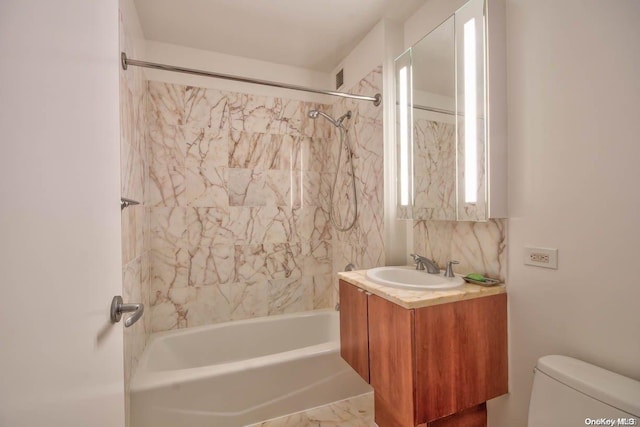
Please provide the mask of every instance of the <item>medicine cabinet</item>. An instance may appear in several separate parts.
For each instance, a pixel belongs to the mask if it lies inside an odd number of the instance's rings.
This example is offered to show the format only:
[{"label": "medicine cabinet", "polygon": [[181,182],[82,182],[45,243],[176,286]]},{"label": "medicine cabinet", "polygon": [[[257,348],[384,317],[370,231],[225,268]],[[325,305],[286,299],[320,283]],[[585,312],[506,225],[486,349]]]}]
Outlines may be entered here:
[{"label": "medicine cabinet", "polygon": [[507,216],[506,186],[506,94],[504,0],[470,0],[445,21],[395,60],[396,104],[397,210],[399,219],[432,220],[484,221],[490,218],[503,218]]}]

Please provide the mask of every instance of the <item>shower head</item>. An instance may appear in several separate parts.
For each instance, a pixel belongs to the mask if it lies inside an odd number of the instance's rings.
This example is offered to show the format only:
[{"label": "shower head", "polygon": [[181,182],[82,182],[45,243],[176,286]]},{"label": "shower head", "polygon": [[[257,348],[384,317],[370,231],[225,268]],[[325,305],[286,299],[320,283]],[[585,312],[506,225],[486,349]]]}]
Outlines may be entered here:
[{"label": "shower head", "polygon": [[324,117],[329,121],[335,126],[339,126],[339,124],[330,116],[323,112],[316,110],[310,110],[308,114],[310,118],[315,119],[317,119],[320,115]]},{"label": "shower head", "polygon": [[309,118],[315,119],[320,115],[324,117],[334,125],[334,126],[339,127],[343,127],[342,122],[347,118],[351,118],[352,113],[349,111],[339,118],[337,120],[332,118],[332,117],[323,112],[316,110],[310,110],[308,114]]}]

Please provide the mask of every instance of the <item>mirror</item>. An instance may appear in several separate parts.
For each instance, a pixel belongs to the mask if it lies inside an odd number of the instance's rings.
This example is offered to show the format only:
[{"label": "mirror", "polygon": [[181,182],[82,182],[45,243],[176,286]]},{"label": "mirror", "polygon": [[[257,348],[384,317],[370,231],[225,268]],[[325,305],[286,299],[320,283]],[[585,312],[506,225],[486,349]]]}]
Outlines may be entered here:
[{"label": "mirror", "polygon": [[[490,205],[488,163],[488,139],[486,61],[486,9],[484,0],[472,0],[396,59],[396,130],[398,219],[480,221],[503,216],[499,210],[489,211]],[[503,199],[506,194],[496,195]]]},{"label": "mirror", "polygon": [[412,89],[413,137],[413,185],[414,195],[413,218],[420,219],[456,220],[456,126],[455,105],[456,101],[455,82],[454,16],[452,16],[412,48],[413,85]]}]

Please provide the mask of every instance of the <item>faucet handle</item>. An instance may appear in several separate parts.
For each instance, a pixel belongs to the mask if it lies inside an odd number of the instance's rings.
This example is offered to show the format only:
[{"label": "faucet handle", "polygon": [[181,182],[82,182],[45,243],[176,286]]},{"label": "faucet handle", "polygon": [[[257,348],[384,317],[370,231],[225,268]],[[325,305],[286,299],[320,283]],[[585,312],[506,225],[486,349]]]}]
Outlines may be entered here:
[{"label": "faucet handle", "polygon": [[423,261],[423,257],[417,254],[411,254],[409,255],[413,258],[415,265],[416,263],[416,269],[419,270],[425,270],[425,266]]},{"label": "faucet handle", "polygon": [[445,269],[444,277],[455,277],[455,276],[452,269],[452,265],[457,264],[459,264],[459,261],[453,260],[452,260],[447,263],[446,271]]}]

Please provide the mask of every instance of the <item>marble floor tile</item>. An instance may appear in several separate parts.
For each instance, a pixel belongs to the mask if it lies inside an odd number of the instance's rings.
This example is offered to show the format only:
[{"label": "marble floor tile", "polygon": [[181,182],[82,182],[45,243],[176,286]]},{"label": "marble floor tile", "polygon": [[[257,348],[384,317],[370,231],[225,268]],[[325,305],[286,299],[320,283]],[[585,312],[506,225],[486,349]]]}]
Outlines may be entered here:
[{"label": "marble floor tile", "polygon": [[374,411],[373,392],[354,397],[297,413],[250,425],[245,427],[375,427],[374,416]]}]

